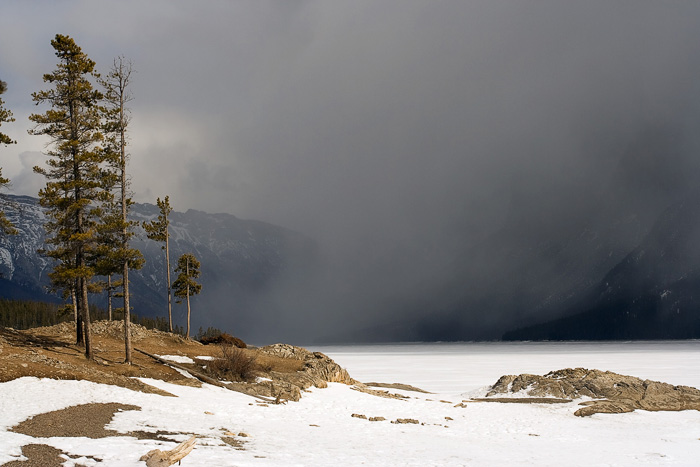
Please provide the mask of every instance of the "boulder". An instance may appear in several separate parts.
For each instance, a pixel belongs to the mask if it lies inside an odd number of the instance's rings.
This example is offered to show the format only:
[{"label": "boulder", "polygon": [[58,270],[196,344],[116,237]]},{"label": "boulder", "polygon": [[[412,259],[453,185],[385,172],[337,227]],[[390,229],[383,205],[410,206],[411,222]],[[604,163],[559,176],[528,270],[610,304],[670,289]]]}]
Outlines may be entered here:
[{"label": "boulder", "polygon": [[638,409],[654,411],[700,410],[700,389],[684,386],[679,386],[622,375],[612,372],[579,368],[571,369],[570,368],[551,372],[543,376],[527,374],[502,376],[487,393],[486,398],[507,394],[521,393],[530,397],[543,398],[574,399],[587,397],[595,400],[580,403],[583,407],[574,413],[578,416],[587,416],[597,413],[625,413]]},{"label": "boulder", "polygon": [[326,382],[335,382],[347,384],[354,384],[355,382],[349,375],[347,371],[337,364],[331,358],[320,352],[311,352],[303,348],[290,345],[278,343],[260,348],[259,351],[274,356],[285,358],[289,358],[303,361],[304,365],[303,369],[296,373],[296,382],[300,384],[306,384],[301,381],[305,380],[311,385],[321,388],[327,386]]},{"label": "boulder", "polygon": [[259,395],[274,397],[279,400],[287,400],[298,401],[301,396],[301,391],[306,390],[311,387],[326,388],[328,382],[335,382],[354,385],[355,381],[350,377],[347,371],[323,353],[317,352],[311,352],[303,348],[280,343],[259,348],[258,351],[272,356],[303,361],[302,369],[294,373],[287,373],[270,371],[269,376],[274,381],[258,383],[249,389]]}]

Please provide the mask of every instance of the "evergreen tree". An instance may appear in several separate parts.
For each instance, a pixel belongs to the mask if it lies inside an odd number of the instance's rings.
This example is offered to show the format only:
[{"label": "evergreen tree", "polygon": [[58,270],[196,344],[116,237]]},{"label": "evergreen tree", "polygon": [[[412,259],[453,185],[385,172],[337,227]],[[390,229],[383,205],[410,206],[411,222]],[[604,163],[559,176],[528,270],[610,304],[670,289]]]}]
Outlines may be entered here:
[{"label": "evergreen tree", "polygon": [[164,246],[161,248],[165,250],[166,262],[166,278],[168,306],[169,332],[173,332],[172,309],[171,298],[172,294],[171,289],[170,266],[169,253],[169,216],[172,211],[169,201],[169,196],[165,196],[164,201],[157,197],[157,205],[160,210],[159,216],[154,220],[150,222],[143,222],[143,226],[149,239],[159,242],[164,242]]},{"label": "evergreen tree", "polygon": [[[7,217],[4,211],[0,211],[0,231],[6,234],[17,234],[17,231]],[[0,126],[4,123],[14,122],[15,120],[12,115],[12,112],[4,107],[4,102],[0,97]],[[16,142],[0,131],[0,144],[8,145],[11,144],[15,144]],[[10,180],[2,176],[2,170],[0,167],[0,189],[8,187],[10,183]],[[0,96],[7,90],[7,86],[5,82],[0,80]]]},{"label": "evergreen tree", "polygon": [[[0,127],[4,123],[15,122],[12,112],[4,107],[4,102],[0,97]],[[0,144],[8,145],[17,143],[5,134],[0,132]],[[5,81],[0,80],[0,95],[4,94],[7,89],[7,85]]]},{"label": "evergreen tree", "polygon": [[79,315],[82,319],[82,326],[77,326],[77,335],[83,334],[86,358],[92,359],[92,349],[88,300],[88,285],[94,274],[94,269],[89,262],[95,257],[98,240],[97,225],[102,213],[100,205],[106,201],[108,190],[104,189],[103,164],[105,160],[105,152],[100,145],[103,139],[99,105],[103,95],[94,89],[90,79],[96,79],[95,64],[70,37],[57,34],[51,43],[59,60],[57,67],[54,71],[43,76],[44,82],[53,85],[51,89],[32,93],[35,104],[48,104],[51,108],[42,114],[33,114],[28,118],[36,124],[29,132],[34,135],[48,136],[50,140],[47,167],[35,167],[34,171],[47,179],[46,185],[39,193],[40,204],[47,209],[47,242],[52,248],[45,253],[59,262],[50,275],[53,282],[63,285],[74,282]]},{"label": "evergreen tree", "polygon": [[125,362],[131,365],[132,351],[130,329],[129,269],[141,269],[144,262],[143,256],[138,250],[130,248],[129,243],[134,234],[133,229],[134,223],[128,220],[128,210],[133,203],[129,191],[129,181],[126,168],[128,160],[127,147],[127,130],[130,120],[129,109],[125,106],[132,98],[128,88],[131,79],[132,69],[131,63],[121,57],[114,60],[112,68],[105,78],[98,81],[104,88],[104,132],[106,136],[105,150],[111,174],[116,181],[118,192],[115,202],[109,204],[104,226],[108,237],[113,237],[106,242],[104,260],[108,266],[114,267],[113,272],[122,275],[125,349]]},{"label": "evergreen tree", "polygon": [[175,271],[180,273],[173,284],[173,289],[174,295],[180,299],[176,303],[181,303],[182,299],[186,299],[187,307],[187,316],[186,337],[189,338],[190,330],[190,296],[198,294],[201,290],[202,285],[193,280],[200,276],[200,262],[191,254],[187,253],[182,255],[179,259]]}]

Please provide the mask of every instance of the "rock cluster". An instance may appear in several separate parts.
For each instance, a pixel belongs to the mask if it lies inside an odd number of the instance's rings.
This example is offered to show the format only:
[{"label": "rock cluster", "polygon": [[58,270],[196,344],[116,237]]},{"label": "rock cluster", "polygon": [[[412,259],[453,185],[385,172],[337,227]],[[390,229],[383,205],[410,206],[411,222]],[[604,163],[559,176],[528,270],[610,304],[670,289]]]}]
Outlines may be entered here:
[{"label": "rock cluster", "polygon": [[364,384],[359,382],[355,382],[355,384],[350,388],[353,390],[379,397],[393,399],[402,400],[409,399],[409,396],[404,395],[397,393],[390,393],[389,391],[379,390],[373,389]]},{"label": "rock cluster", "polygon": [[574,413],[578,416],[587,416],[597,413],[626,413],[638,409],[654,411],[700,410],[700,389],[684,386],[675,386],[665,383],[653,381],[617,374],[612,372],[580,368],[570,369],[571,368],[551,372],[543,376],[526,374],[502,376],[487,394],[487,398],[510,393],[523,393],[536,398],[550,397],[564,399],[573,399],[588,397],[594,400],[581,403],[584,407]]},{"label": "rock cluster", "polygon": [[301,392],[313,386],[319,388],[326,388],[328,382],[335,382],[354,385],[355,381],[350,377],[347,371],[323,353],[317,352],[311,352],[303,348],[285,344],[275,344],[259,348],[258,351],[272,356],[303,361],[302,369],[294,373],[286,373],[271,371],[269,375],[272,381],[261,382],[256,384],[232,383],[236,388],[242,392],[268,397],[274,397],[277,401],[286,400],[298,401],[301,397]]},{"label": "rock cluster", "polygon": [[320,388],[327,387],[327,382],[335,382],[347,384],[352,384],[356,382],[349,376],[348,372],[326,355],[320,352],[311,352],[303,348],[279,343],[259,348],[259,351],[274,356],[285,358],[289,358],[303,361],[305,367],[298,373],[307,378],[313,381],[313,385]]},{"label": "rock cluster", "polygon": [[[124,337],[124,324],[122,320],[101,320],[91,322],[90,327],[91,332],[97,335],[109,336],[120,339]],[[178,335],[167,333],[154,329],[148,329],[143,326],[134,323],[130,323],[130,330],[132,339],[136,341],[148,338],[157,337],[163,337],[174,338],[184,342],[185,339]],[[39,328],[34,329],[37,333],[58,336],[73,336],[75,333],[75,323],[71,321],[57,324],[57,325]]]},{"label": "rock cluster", "polygon": [[404,418],[400,418],[396,420],[391,422],[393,424],[417,424],[421,423],[419,421],[415,419]]}]

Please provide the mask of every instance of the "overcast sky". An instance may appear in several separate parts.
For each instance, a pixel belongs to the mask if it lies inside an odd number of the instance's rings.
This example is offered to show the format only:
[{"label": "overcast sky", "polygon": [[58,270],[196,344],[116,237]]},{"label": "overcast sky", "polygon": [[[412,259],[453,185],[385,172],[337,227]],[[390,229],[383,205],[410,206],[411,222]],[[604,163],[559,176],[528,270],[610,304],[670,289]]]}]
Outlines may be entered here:
[{"label": "overcast sky", "polygon": [[[411,285],[435,276],[456,253],[497,229],[521,193],[551,193],[557,186],[580,187],[584,197],[604,186],[623,153],[647,127],[670,127],[691,135],[700,121],[700,3],[683,1],[499,1],[378,0],[318,1],[43,1],[5,0],[0,10],[0,78],[9,84],[4,99],[18,120],[1,128],[19,143],[0,150],[3,174],[14,180],[14,192],[35,195],[44,182],[31,173],[31,166],[41,162],[42,138],[27,135],[29,113],[38,111],[29,94],[47,87],[40,78],[57,64],[49,41],[58,33],[71,35],[103,72],[118,54],[132,60],[134,68],[131,137],[131,172],[136,201],[149,202],[168,194],[176,211],[192,208],[263,220],[296,229],[320,241],[343,265],[360,254],[387,258],[356,267],[400,276],[390,280]],[[412,272],[401,252],[423,255],[424,261]],[[682,154],[691,154],[698,144],[692,137],[684,138]]]}]

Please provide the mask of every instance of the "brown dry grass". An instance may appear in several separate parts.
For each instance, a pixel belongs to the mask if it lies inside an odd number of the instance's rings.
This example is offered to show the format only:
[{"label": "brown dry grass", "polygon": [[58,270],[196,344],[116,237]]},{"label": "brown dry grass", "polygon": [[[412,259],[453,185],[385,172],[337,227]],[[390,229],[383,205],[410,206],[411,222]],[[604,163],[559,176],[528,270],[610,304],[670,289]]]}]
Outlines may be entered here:
[{"label": "brown dry grass", "polygon": [[[132,354],[133,365],[124,364],[123,326],[116,322],[95,322],[92,327],[94,360],[88,361],[84,356],[84,348],[75,344],[75,330],[72,324],[64,323],[56,326],[18,331],[0,327],[0,383],[27,376],[71,380],[84,380],[164,395],[172,395],[141,382],[133,377],[151,378],[188,386],[201,386],[199,381],[185,376],[171,367],[135,350]],[[134,406],[122,406],[118,404],[86,404],[39,415],[16,426],[13,430],[36,436],[85,436],[97,438],[118,435],[104,428],[116,410],[139,409]],[[195,363],[179,365],[202,373],[204,366],[211,364],[213,360],[196,358],[202,356],[218,358],[222,353],[218,345],[204,345],[172,334],[146,330],[139,326],[134,326],[132,334],[133,347],[154,355],[178,355],[191,358]],[[282,374],[292,374],[304,368],[304,362],[298,359],[273,356],[253,348],[239,349],[242,356],[256,362],[255,375],[278,378]],[[23,453],[30,460],[6,464],[28,466],[39,465],[49,467],[63,465],[62,452],[45,445],[34,444],[23,447]],[[233,389],[258,397],[261,389],[271,390],[271,385],[236,383],[247,387]],[[227,430],[223,430],[221,440],[240,450],[244,442]],[[132,432],[119,435],[164,440],[169,433]],[[81,432],[73,433],[70,427],[77,427]],[[95,420],[91,425],[84,424],[84,420]],[[89,458],[99,463],[99,459]]]},{"label": "brown dry grass", "polygon": [[294,373],[303,369],[304,365],[303,361],[295,359],[282,358],[262,353],[259,353],[256,361],[260,368],[267,372],[272,371],[280,373]]},{"label": "brown dry grass", "polygon": [[[25,376],[73,380],[85,380],[124,387],[145,392],[168,394],[158,389],[138,381],[134,377],[152,378],[183,385],[200,386],[201,382],[184,376],[172,368],[162,364],[136,351],[132,353],[132,365],[123,364],[125,359],[121,322],[96,322],[92,328],[94,361],[85,360],[83,348],[75,344],[75,332],[73,324],[65,323],[56,326],[18,331],[8,328],[0,328],[0,383]],[[187,340],[177,335],[156,331],[150,331],[135,325],[132,335],[133,346],[152,354],[163,355],[179,355],[194,358],[200,356],[220,357],[219,346],[205,346],[193,340]],[[285,373],[294,372],[301,368],[301,363],[259,354],[258,359],[261,375],[270,370]],[[244,349],[252,356],[259,353],[253,349]],[[182,365],[196,369],[199,365]]]}]

